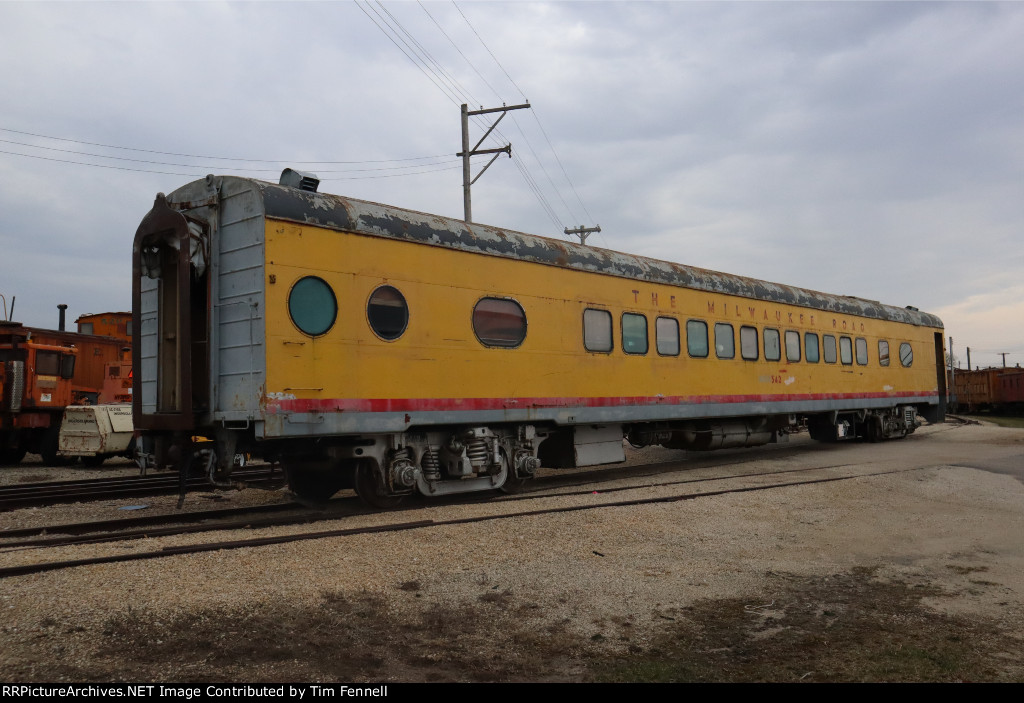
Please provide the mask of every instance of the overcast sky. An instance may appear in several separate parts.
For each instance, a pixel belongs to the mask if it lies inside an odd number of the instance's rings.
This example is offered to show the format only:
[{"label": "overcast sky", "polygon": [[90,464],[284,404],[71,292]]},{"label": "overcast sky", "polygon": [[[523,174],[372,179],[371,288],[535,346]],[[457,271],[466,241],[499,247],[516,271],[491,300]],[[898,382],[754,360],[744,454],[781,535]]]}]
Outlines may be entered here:
[{"label": "overcast sky", "polygon": [[[58,302],[69,304],[69,323],[83,313],[130,309],[130,251],[135,230],[159,191],[168,192],[208,173],[247,175],[273,181],[289,165],[321,174],[319,190],[462,218],[459,104],[488,107],[529,101],[534,109],[509,113],[489,147],[511,141],[515,159],[500,157],[472,188],[474,221],[564,239],[563,227],[601,225],[588,244],[834,293],[917,307],[942,317],[959,359],[970,345],[972,365],[1024,362],[1024,4],[979,2],[707,3],[675,2],[525,2],[25,3],[0,1],[0,292],[25,324],[56,327]],[[473,144],[488,125],[472,125]],[[422,51],[427,65],[410,60]]]}]

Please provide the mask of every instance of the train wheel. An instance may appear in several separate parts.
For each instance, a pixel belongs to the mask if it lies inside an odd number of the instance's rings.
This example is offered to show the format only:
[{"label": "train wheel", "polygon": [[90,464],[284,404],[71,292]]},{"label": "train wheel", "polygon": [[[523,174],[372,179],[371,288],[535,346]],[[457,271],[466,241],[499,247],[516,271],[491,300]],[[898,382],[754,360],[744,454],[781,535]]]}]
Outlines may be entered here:
[{"label": "train wheel", "polygon": [[528,480],[528,479],[509,477],[499,489],[502,492],[508,494],[517,494],[522,492]]},{"label": "train wheel", "polygon": [[83,465],[89,468],[96,468],[101,466],[105,462],[106,457],[102,455],[97,455],[93,456],[84,456],[81,458]]},{"label": "train wheel", "polygon": [[402,496],[397,496],[387,493],[373,464],[369,462],[363,461],[357,467],[355,473],[355,490],[360,499],[369,506],[380,509],[390,509],[395,507],[402,501]]}]

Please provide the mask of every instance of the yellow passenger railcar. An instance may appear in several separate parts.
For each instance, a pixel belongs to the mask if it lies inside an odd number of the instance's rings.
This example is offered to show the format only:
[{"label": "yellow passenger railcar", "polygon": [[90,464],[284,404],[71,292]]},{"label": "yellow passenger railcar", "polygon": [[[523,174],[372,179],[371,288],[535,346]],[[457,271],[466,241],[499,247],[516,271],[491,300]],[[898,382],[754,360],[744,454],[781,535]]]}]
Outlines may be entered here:
[{"label": "yellow passenger railcar", "polygon": [[817,440],[902,437],[916,429],[919,414],[935,421],[944,414],[943,334],[941,320],[926,313],[688,267],[316,192],[316,179],[288,169],[279,185],[235,177],[207,177],[158,199],[136,234],[134,250],[135,424],[155,437],[156,462],[190,456],[187,437],[198,434],[215,438],[216,450],[207,467],[213,480],[230,472],[233,454],[244,451],[283,462],[295,492],[321,498],[351,484],[371,504],[386,505],[411,492],[433,495],[519,486],[540,466],[567,467],[623,461],[623,440],[701,450],[775,441],[803,421]]}]

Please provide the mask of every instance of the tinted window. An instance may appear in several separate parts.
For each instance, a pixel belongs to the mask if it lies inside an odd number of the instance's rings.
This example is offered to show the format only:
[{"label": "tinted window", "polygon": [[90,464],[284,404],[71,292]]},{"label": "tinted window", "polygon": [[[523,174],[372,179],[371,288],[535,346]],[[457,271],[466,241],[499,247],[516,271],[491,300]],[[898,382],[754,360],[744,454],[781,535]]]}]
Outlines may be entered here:
[{"label": "tinted window", "polygon": [[632,354],[646,354],[648,350],[647,321],[644,315],[625,312],[622,316],[622,343],[623,351]]},{"label": "tinted window", "polygon": [[800,347],[800,336],[798,331],[788,330],[785,334],[786,357],[788,362],[799,362],[801,358]]},{"label": "tinted window", "polygon": [[680,351],[679,328],[678,321],[674,318],[662,317],[658,317],[656,321],[656,345],[658,353],[662,355],[677,356]]},{"label": "tinted window", "polygon": [[740,332],[741,357],[746,360],[755,360],[759,359],[758,339],[757,329],[753,327],[742,326]]},{"label": "tinted window", "polygon": [[337,315],[337,303],[333,292],[326,282],[316,277],[305,277],[296,282],[289,294],[288,304],[290,317],[298,329],[309,336],[318,336],[324,334],[333,326]]},{"label": "tinted window", "polygon": [[482,298],[476,305],[473,311],[473,329],[478,339],[484,346],[509,348],[519,346],[525,338],[527,327],[525,313],[522,307],[515,300],[494,298]]},{"label": "tinted window", "polygon": [[831,335],[823,335],[824,353],[824,361],[827,363],[836,363],[837,359],[837,350],[835,337]]},{"label": "tinted window", "polygon": [[817,334],[813,333],[805,333],[805,357],[807,362],[812,363],[818,363],[820,358],[819,353],[819,339]]},{"label": "tinted window", "polygon": [[868,364],[868,351],[866,339],[862,338],[855,338],[856,360],[859,365],[864,365]]},{"label": "tinted window", "polygon": [[368,302],[367,309],[368,321],[373,331],[380,337],[386,340],[394,340],[401,336],[408,324],[408,307],[403,295],[396,288],[389,286],[382,286],[373,291]]},{"label": "tinted window", "polygon": [[584,327],[584,345],[586,350],[600,352],[610,352],[613,346],[612,331],[612,316],[608,311],[591,309],[586,309],[583,317]]},{"label": "tinted window", "polygon": [[777,361],[781,359],[781,344],[779,331],[775,329],[764,329],[764,354],[766,360]]},{"label": "tinted window", "polygon": [[708,332],[707,324],[704,321],[696,320],[689,320],[686,325],[688,352],[691,357],[705,358],[709,355]]},{"label": "tinted window", "polygon": [[878,342],[879,362],[880,366],[889,366],[890,361],[889,352],[889,343],[885,340],[881,340]]},{"label": "tinted window", "polygon": [[715,323],[715,335],[716,355],[722,359],[732,359],[735,355],[735,350],[734,333],[732,325],[723,323]]}]

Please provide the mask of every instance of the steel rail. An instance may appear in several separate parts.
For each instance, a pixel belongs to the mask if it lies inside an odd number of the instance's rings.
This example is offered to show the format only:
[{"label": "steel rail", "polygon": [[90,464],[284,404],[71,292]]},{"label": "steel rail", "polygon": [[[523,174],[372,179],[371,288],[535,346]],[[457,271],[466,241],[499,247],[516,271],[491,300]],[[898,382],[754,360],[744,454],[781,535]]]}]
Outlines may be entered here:
[{"label": "steel rail", "polygon": [[[577,512],[619,507],[628,507],[679,502],[723,495],[827,483],[915,472],[936,467],[916,467],[909,469],[903,469],[845,476],[724,489],[713,491],[607,502],[597,504],[544,508],[491,515],[443,520],[426,520],[363,528],[353,528],[220,542],[166,547],[159,550],[55,562],[48,562],[0,568],[0,579],[14,576],[31,574],[80,566],[164,558],[168,556],[247,548],[334,537],[343,537],[386,532],[449,526],[508,519]],[[539,497],[560,497],[556,495]]]}]

